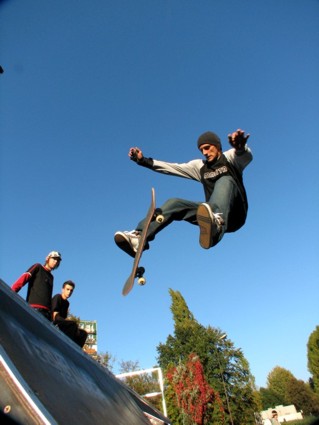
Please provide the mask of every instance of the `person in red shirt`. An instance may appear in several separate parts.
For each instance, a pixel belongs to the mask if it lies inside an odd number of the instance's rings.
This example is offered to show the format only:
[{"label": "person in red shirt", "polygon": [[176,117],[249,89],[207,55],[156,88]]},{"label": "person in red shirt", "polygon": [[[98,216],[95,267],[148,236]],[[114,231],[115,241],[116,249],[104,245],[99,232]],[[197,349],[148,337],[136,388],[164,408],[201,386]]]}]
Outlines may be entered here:
[{"label": "person in red shirt", "polygon": [[36,310],[49,320],[51,320],[51,303],[53,288],[53,284],[54,278],[51,272],[59,267],[62,257],[58,251],[52,251],[46,256],[45,263],[43,266],[39,263],[33,265],[15,281],[11,287],[12,290],[18,293],[21,289],[23,287],[28,283],[28,287],[26,300],[32,308]]}]

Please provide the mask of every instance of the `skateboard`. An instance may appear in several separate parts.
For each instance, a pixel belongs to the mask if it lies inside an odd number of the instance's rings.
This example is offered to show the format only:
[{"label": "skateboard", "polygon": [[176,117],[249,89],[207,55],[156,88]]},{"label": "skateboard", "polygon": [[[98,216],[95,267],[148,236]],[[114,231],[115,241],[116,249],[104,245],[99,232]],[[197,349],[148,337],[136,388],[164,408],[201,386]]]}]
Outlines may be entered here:
[{"label": "skateboard", "polygon": [[135,255],[132,269],[131,273],[126,282],[123,288],[122,293],[125,297],[132,289],[134,285],[136,277],[138,280],[138,285],[145,285],[146,281],[144,276],[145,268],[139,265],[141,257],[147,241],[146,238],[149,227],[151,222],[155,220],[160,223],[163,222],[164,218],[160,209],[156,208],[155,199],[155,190],[153,187],[151,190],[151,201],[145,220],[145,224],[142,232],[140,236],[139,245],[137,251]]}]

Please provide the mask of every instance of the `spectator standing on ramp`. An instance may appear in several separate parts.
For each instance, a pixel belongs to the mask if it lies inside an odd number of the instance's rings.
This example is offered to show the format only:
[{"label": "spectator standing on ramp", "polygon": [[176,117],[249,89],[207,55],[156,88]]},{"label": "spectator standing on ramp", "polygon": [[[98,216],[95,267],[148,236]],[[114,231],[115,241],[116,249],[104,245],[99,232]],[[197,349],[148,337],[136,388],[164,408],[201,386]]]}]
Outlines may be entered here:
[{"label": "spectator standing on ramp", "polygon": [[71,296],[73,292],[75,287],[75,283],[70,280],[63,283],[62,290],[61,294],[57,294],[53,297],[52,302],[52,315],[53,323],[65,334],[82,348],[86,342],[87,336],[87,332],[84,330],[79,328],[77,323],[74,320],[68,319],[68,315],[69,309],[70,304],[68,300]]},{"label": "spectator standing on ramp", "polygon": [[28,283],[28,287],[26,299],[30,306],[49,320],[51,320],[51,303],[54,278],[51,272],[59,267],[62,257],[58,251],[52,251],[46,256],[45,263],[42,267],[41,263],[37,263],[32,266],[15,281],[11,288],[12,290],[18,293],[22,288],[24,286]]},{"label": "spectator standing on ramp", "polygon": [[[245,168],[252,160],[252,154],[250,149],[246,144],[249,137],[240,128],[227,136],[232,148],[223,153],[220,138],[214,133],[210,131],[204,133],[198,138],[197,146],[205,159],[195,159],[186,163],[172,163],[144,157],[142,150],[137,147],[129,149],[129,157],[139,165],[163,174],[181,177],[198,181],[203,185],[205,196],[205,202],[197,202],[176,198],[169,199],[160,207],[165,220],[160,223],[156,221],[151,222],[147,235],[147,241],[145,249],[149,248],[149,242],[155,238],[156,234],[175,221],[183,220],[199,226],[200,230],[199,242],[203,248],[208,249],[220,242],[225,233],[234,232],[243,226],[247,218],[248,203],[242,175]],[[134,257],[139,244],[139,238],[144,226],[144,219],[137,224],[135,229],[131,231],[119,231],[114,234],[115,243],[128,254]]]}]

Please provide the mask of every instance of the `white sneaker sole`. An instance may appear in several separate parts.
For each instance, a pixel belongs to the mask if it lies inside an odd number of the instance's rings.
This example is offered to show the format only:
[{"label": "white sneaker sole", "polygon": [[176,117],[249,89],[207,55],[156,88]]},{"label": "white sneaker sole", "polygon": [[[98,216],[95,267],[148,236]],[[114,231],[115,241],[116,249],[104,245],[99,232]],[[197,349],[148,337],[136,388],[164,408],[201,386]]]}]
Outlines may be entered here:
[{"label": "white sneaker sole", "polygon": [[136,253],[131,244],[129,238],[125,233],[121,232],[116,232],[114,236],[114,240],[117,246],[129,255],[134,258]]}]

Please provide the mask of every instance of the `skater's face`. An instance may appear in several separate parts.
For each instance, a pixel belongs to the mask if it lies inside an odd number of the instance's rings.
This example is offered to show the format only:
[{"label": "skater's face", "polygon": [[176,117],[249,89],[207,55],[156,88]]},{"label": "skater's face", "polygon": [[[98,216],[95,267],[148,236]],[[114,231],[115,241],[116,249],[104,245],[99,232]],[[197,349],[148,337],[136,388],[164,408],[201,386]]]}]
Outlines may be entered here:
[{"label": "skater's face", "polygon": [[74,288],[72,285],[67,285],[69,284],[65,285],[62,289],[62,297],[63,299],[67,299],[72,295]]},{"label": "skater's face", "polygon": [[221,152],[220,151],[216,146],[208,144],[204,144],[200,146],[200,150],[205,157],[208,162],[212,162],[213,161],[219,157]]}]

